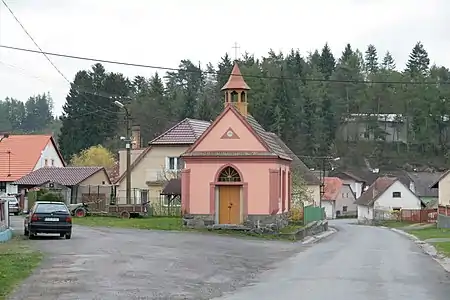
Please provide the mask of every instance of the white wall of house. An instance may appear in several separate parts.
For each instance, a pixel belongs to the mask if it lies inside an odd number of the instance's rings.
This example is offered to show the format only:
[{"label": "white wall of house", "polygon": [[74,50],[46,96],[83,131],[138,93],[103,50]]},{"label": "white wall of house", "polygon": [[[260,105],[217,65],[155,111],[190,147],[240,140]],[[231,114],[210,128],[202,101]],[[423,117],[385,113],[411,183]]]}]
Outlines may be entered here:
[{"label": "white wall of house", "polygon": [[450,174],[446,174],[439,182],[438,195],[439,202],[439,205],[450,205]]},{"label": "white wall of house", "polygon": [[335,213],[337,216],[339,211],[339,215],[344,216],[356,216],[357,212],[357,207],[355,203],[356,199],[354,194],[349,184],[343,184],[340,191],[337,195],[335,202]]},{"label": "white wall of house", "polygon": [[391,211],[394,209],[421,209],[421,202],[419,198],[408,188],[399,181],[396,181],[381,195],[377,199],[374,204],[374,209],[384,211]]},{"label": "white wall of house", "polygon": [[352,179],[340,179],[344,182],[342,183],[349,185],[352,190],[355,194],[356,199],[358,199],[361,195],[363,191],[363,184],[362,182],[358,182]]},{"label": "white wall of house", "polygon": [[33,171],[46,166],[49,167],[53,166],[54,167],[64,167],[64,164],[51,140],[49,140],[48,144],[47,144],[43,150],[42,149],[41,155],[34,168]]},{"label": "white wall of house", "polygon": [[357,214],[358,220],[362,221],[367,220],[372,220],[374,215],[373,214],[373,207],[369,206],[359,205],[357,205]]},{"label": "white wall of house", "polygon": [[10,183],[6,183],[6,193],[11,194],[17,194],[18,192],[18,186],[16,185],[14,185]]},{"label": "white wall of house", "polygon": [[327,220],[328,219],[332,219],[336,218],[336,216],[335,211],[336,213],[335,206],[335,201],[322,200],[322,207],[324,208]]}]

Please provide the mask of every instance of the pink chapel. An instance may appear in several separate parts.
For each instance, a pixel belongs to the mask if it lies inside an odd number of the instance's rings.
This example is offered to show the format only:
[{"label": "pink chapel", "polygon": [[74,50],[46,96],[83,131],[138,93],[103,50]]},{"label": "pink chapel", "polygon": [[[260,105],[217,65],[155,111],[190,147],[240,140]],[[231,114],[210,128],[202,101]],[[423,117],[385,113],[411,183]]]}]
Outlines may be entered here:
[{"label": "pink chapel", "polygon": [[208,128],[182,156],[185,163],[181,176],[181,189],[182,209],[185,220],[190,222],[194,226],[204,226],[216,224],[244,224],[248,226],[258,226],[270,224],[281,226],[287,225],[287,214],[291,206],[291,191],[292,187],[291,164],[292,160],[279,144],[276,135],[265,131],[259,123],[248,113],[248,93],[250,88],[244,80],[236,61],[227,83],[223,86],[224,98],[224,110]]}]

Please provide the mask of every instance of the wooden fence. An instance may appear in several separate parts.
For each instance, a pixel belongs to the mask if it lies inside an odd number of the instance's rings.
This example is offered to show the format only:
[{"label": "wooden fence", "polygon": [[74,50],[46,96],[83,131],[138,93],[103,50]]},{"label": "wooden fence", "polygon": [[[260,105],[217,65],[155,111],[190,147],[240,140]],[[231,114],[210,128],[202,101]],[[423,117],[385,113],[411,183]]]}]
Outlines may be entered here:
[{"label": "wooden fence", "polygon": [[449,216],[450,216],[450,207],[449,205],[447,206],[439,206],[438,209],[438,213],[442,215]]},{"label": "wooden fence", "polygon": [[438,213],[437,209],[402,209],[400,215],[400,220],[402,221],[416,223],[436,223],[437,219]]}]

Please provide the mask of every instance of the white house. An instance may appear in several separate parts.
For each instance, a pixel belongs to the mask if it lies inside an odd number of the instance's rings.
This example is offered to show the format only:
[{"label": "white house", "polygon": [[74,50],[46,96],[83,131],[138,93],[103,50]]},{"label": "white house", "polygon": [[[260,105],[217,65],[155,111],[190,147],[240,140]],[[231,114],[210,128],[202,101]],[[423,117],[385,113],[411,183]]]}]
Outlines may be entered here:
[{"label": "white house", "polygon": [[22,177],[33,171],[46,166],[51,167],[65,167],[65,163],[60,153],[52,136],[50,135],[5,135],[1,138],[0,145],[0,192],[14,194],[18,193],[17,185],[13,185],[12,183]]},{"label": "white house", "polygon": [[360,221],[365,221],[379,219],[388,219],[393,211],[399,211],[402,209],[418,209],[422,208],[422,201],[407,187],[396,178],[388,177],[380,177],[356,200],[358,219]]}]

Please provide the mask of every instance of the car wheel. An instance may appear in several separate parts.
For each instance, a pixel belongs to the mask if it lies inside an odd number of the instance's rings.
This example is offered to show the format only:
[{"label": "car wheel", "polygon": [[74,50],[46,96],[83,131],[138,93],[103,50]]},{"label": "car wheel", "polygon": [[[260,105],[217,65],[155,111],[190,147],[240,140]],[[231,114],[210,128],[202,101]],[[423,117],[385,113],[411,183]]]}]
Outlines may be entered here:
[{"label": "car wheel", "polygon": [[33,239],[36,235],[36,234],[29,231],[28,230],[28,235],[29,239]]},{"label": "car wheel", "polygon": [[65,238],[67,239],[71,239],[71,233],[67,233],[66,235],[65,233]]}]

